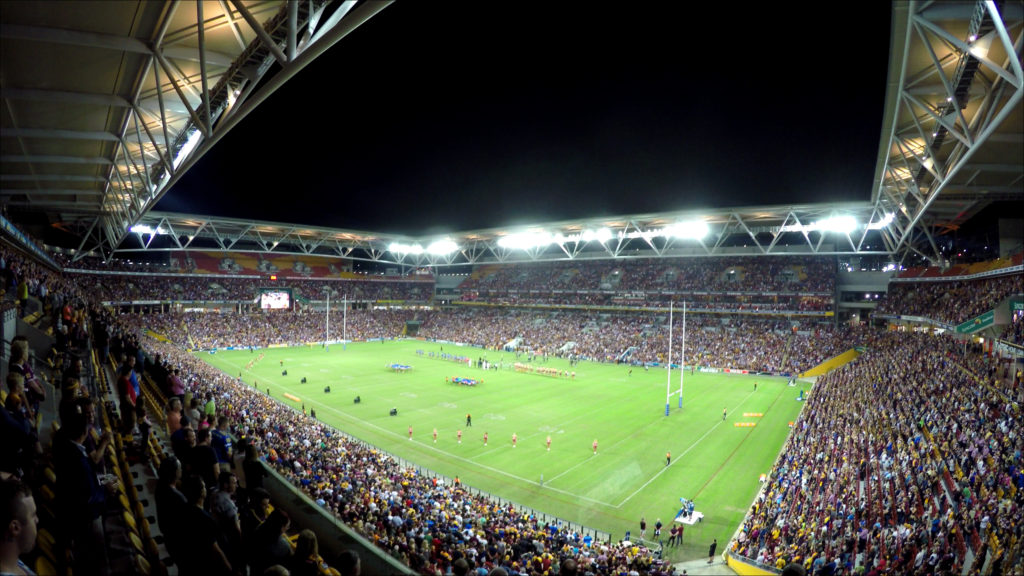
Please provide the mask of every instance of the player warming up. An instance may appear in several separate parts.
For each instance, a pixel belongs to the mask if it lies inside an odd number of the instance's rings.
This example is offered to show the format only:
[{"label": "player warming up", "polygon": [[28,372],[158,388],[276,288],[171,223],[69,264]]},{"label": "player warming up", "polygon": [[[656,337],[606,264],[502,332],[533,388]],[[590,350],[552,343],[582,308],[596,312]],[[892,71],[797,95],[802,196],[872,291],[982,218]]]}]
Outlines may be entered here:
[{"label": "player warming up", "polygon": [[483,435],[483,440],[485,448],[486,447],[488,443],[488,433],[485,431]]},{"label": "player warming up", "polygon": [[550,435],[548,435],[546,439],[547,452],[548,451],[550,451],[551,439]]},{"label": "player warming up", "polygon": [[434,428],[433,431],[433,443],[435,443],[436,445],[438,433],[436,428]]},{"label": "player warming up", "polygon": [[461,444],[462,432],[461,428],[460,430],[457,431],[457,436],[458,444]]},{"label": "player warming up", "polygon": [[413,427],[410,425],[408,429],[408,439],[411,440],[412,440],[413,434]]},{"label": "player warming up", "polygon": [[512,436],[512,447],[515,448],[517,443],[518,438],[516,433],[513,433]]},{"label": "player warming up", "polygon": [[598,446],[598,442],[596,438],[592,443],[593,455],[596,455],[597,453]]}]

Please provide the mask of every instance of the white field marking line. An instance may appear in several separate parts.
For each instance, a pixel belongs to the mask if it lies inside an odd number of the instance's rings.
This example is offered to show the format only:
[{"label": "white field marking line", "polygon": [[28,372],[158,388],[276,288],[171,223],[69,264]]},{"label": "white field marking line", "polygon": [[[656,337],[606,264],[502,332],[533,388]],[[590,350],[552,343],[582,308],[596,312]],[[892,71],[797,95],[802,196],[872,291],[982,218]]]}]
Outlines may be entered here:
[{"label": "white field marking line", "polygon": [[[587,458],[578,463],[574,464],[563,470],[548,481],[549,484],[568,474],[568,472],[585,464],[590,461],[590,459],[594,457],[594,453]],[[584,418],[591,418],[594,416],[593,412],[582,415],[578,418],[574,418],[569,422],[573,422],[576,420],[581,420]],[[622,443],[626,442],[627,438],[623,438],[623,439],[611,445],[609,449],[614,448]],[[611,409],[611,406],[606,407]]]},{"label": "white field marking line", "polygon": [[[550,479],[545,480],[545,484],[549,484],[559,477],[560,477],[587,461],[586,459],[578,464],[571,467],[556,475]],[[565,421],[560,427],[564,426],[564,424],[570,424],[576,421],[591,417],[591,414],[584,414],[577,418]],[[542,432],[538,434],[531,434],[525,437],[527,438],[533,438],[545,433]],[[554,488],[549,488],[552,490],[568,494],[568,492]],[[540,485],[540,483],[535,481],[528,481],[532,483]],[[517,441],[523,440],[523,437],[517,437]],[[471,461],[475,463],[475,459],[468,459]],[[496,449],[492,449],[487,452],[492,452]],[[611,506],[610,504],[606,504],[604,505]]]},{"label": "white field marking line", "polygon": [[[520,477],[502,470],[485,465],[440,449],[419,441],[413,440],[421,446],[457,460],[527,484],[540,485],[539,482]],[[551,487],[545,487],[546,490],[563,494],[567,496],[584,500],[593,504],[604,506],[610,508],[616,508],[616,506],[606,502],[596,500],[568,491]],[[364,420],[352,418],[365,427],[371,427],[385,434],[404,439],[405,436]],[[314,399],[309,399],[309,403],[318,405],[343,417],[351,417],[351,416],[331,406]],[[274,384],[290,393],[295,392],[291,387]],[[225,362],[237,367],[238,366],[229,361]]]},{"label": "white field marking line", "polygon": [[[590,461],[590,457],[571,467],[559,474],[547,481],[552,482],[576,468]],[[624,437],[613,444],[610,445],[609,449],[613,449],[624,442],[628,441],[628,437]],[[590,413],[586,416],[592,416]],[[615,508],[621,507],[621,503],[620,505]],[[593,453],[591,457],[593,457]]]},{"label": "white field marking line", "polygon": [[[672,465],[664,467],[636,490],[619,503],[615,508],[620,508],[649,485],[653,482]],[[686,449],[676,460],[677,463],[680,459],[697,446],[710,434],[726,421],[724,419],[718,422],[703,435]],[[732,410],[735,411],[746,401],[755,393],[751,392]]]}]

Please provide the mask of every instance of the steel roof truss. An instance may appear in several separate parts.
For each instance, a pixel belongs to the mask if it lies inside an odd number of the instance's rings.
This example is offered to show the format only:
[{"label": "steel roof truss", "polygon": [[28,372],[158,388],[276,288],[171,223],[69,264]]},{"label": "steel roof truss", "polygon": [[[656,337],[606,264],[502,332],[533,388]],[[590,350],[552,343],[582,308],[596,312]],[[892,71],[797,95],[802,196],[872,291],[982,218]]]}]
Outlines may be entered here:
[{"label": "steel roof truss", "polygon": [[[168,77],[168,81],[178,96],[179,100],[187,110],[194,124],[198,129],[203,130],[205,136],[210,136],[206,129],[206,124],[200,118],[188,101],[188,99],[182,91],[174,72],[172,65],[160,54],[159,50],[155,50],[154,54],[160,66]],[[164,109],[163,104],[160,108]]]},{"label": "steel roof truss", "polygon": [[[144,128],[150,136],[150,138],[161,157],[164,171],[170,175],[174,175],[175,169],[172,156],[169,149],[172,142],[168,130],[168,125],[166,113],[166,108],[163,97],[163,91],[162,84],[160,80],[160,66],[150,66],[153,71],[155,83],[155,87],[160,115],[160,123],[164,138],[163,147],[156,144],[155,140],[149,132],[147,125],[143,123]],[[155,54],[151,59],[151,63],[156,58]]]},{"label": "steel roof truss", "polygon": [[[906,153],[903,158],[905,162],[908,154],[916,160],[920,166],[924,167],[936,179],[940,178],[938,163],[939,159],[934,156],[931,144],[935,138],[930,137],[922,125],[919,116],[915,113],[914,106],[918,103],[903,94],[900,98],[907,110],[907,113],[911,118],[921,141],[929,143],[921,149],[925,159],[913,148],[909,145],[905,147]],[[912,176],[911,180],[917,186],[917,179]],[[926,108],[925,112],[931,114]],[[926,160],[932,160],[931,164]],[[910,169],[912,175],[914,170]]]},{"label": "steel roof truss", "polygon": [[162,218],[160,223],[157,227],[158,231],[162,227],[166,227],[167,232],[165,235],[172,238],[177,248],[182,249],[184,248],[180,241],[179,236],[174,227],[172,223],[166,218]]},{"label": "steel roof truss", "polygon": [[282,67],[286,66],[289,60],[277,44],[264,29],[263,27],[239,0],[229,0],[231,3],[242,16],[250,27],[256,34],[263,45],[267,48]]},{"label": "steel roof truss", "polygon": [[[954,36],[934,23],[917,13],[914,17],[915,25],[924,27],[954,47],[958,54],[966,54],[983,64],[1010,84],[1020,87],[1020,66],[1018,62],[1017,78],[1003,67],[985,57],[981,51],[972,50],[972,45]],[[993,1],[982,2],[990,13],[995,29],[983,38],[976,39],[974,43],[976,45],[980,42],[992,42],[997,36],[1007,49],[1013,46],[1011,42]],[[1006,53],[1011,54],[1016,52],[1010,48]],[[930,50],[930,44],[926,43]]]},{"label": "steel roof truss", "polygon": [[200,72],[202,92],[202,103],[204,107],[205,117],[205,133],[208,134],[212,133],[212,117],[210,105],[210,95],[208,81],[207,61],[205,31],[205,21],[203,15],[203,7],[206,2],[200,1],[196,3],[197,23]]},{"label": "steel roof truss", "polygon": [[954,106],[955,111],[942,115],[935,111],[933,106],[923,101],[908,93],[904,93],[903,98],[911,103],[933,119],[936,124],[946,128],[947,132],[965,145],[970,146],[972,143],[969,136],[956,129],[957,119],[963,119],[958,106]]},{"label": "steel roof truss", "polygon": [[298,2],[289,2],[288,5],[286,55],[287,61],[293,61],[296,55],[297,33],[298,7]]},{"label": "steel roof truss", "polygon": [[[147,189],[151,191],[154,189],[153,184],[150,178],[149,165],[146,158],[145,149],[140,128],[140,120],[138,115],[133,108],[133,113],[132,113],[136,139],[139,147],[139,156],[143,166],[142,174],[141,178],[143,179]],[[122,141],[122,146],[126,147],[123,140]]]},{"label": "steel roof truss", "polygon": [[335,27],[348,13],[357,3],[353,0],[345,0],[322,26],[316,27],[327,5],[322,6],[321,9],[315,12],[315,20],[312,14],[305,36],[309,39],[303,45],[304,47],[313,44]]},{"label": "steel roof truss", "polygon": [[741,215],[737,213],[732,213],[723,230],[719,241],[714,248],[718,249],[721,245],[721,238],[723,238],[727,235],[729,223],[734,218],[739,227],[741,227],[760,250],[764,254],[769,252],[758,240],[755,233],[748,227]]}]

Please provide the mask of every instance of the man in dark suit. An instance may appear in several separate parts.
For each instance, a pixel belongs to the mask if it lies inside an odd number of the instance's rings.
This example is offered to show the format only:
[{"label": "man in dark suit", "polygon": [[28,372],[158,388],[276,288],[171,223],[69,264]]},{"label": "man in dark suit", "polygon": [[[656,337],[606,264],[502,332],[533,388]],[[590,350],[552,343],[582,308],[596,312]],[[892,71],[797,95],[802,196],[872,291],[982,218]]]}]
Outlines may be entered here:
[{"label": "man in dark suit", "polygon": [[62,532],[63,543],[71,548],[74,558],[72,566],[74,573],[83,574],[89,573],[105,575],[109,573],[102,521],[102,515],[106,500],[106,492],[98,477],[84,446],[88,425],[86,416],[79,409],[67,413],[60,429],[54,437],[53,450],[56,478],[56,498]]}]

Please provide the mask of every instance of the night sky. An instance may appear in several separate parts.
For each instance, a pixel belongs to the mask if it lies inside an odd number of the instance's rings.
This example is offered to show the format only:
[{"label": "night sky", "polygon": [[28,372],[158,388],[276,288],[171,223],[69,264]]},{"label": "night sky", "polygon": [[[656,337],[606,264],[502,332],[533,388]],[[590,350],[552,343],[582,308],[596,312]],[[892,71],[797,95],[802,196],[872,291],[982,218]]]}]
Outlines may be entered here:
[{"label": "night sky", "polygon": [[888,2],[846,3],[838,14],[813,5],[761,2],[738,4],[663,2],[637,3],[426,1],[399,0],[348,36],[287,83],[214,147],[156,206],[160,210],[415,235],[580,218],[691,209],[869,199],[881,132],[889,51],[891,10]]}]

